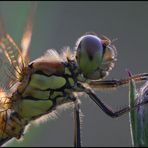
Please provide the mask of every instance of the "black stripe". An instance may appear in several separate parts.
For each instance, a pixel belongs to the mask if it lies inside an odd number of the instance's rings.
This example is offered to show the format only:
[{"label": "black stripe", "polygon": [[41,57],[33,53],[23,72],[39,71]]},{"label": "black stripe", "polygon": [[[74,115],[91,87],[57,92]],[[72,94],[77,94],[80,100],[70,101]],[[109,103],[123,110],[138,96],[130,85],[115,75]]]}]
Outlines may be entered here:
[{"label": "black stripe", "polygon": [[27,100],[40,101],[44,101],[45,100],[46,101],[50,99],[43,99],[35,98],[31,96],[25,96],[27,97],[22,97],[22,100]]},{"label": "black stripe", "polygon": [[103,45],[103,50],[102,59],[103,59],[106,51],[106,47],[107,47],[104,43]]}]

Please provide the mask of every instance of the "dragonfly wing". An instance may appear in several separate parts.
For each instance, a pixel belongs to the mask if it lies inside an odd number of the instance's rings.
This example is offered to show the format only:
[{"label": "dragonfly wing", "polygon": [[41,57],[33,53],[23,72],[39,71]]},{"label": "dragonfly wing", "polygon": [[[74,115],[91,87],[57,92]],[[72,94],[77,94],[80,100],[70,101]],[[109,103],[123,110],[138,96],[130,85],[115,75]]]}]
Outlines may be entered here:
[{"label": "dragonfly wing", "polygon": [[29,13],[25,29],[22,37],[21,44],[22,51],[22,55],[24,59],[28,59],[28,63],[27,64],[29,63],[28,55],[29,49],[30,44],[32,35],[33,23],[33,19],[34,21],[35,14],[37,7],[37,2],[32,2],[31,8]]},{"label": "dragonfly wing", "polygon": [[[25,66],[26,61],[27,60],[23,59],[22,53],[20,49],[9,34],[6,33],[2,17],[0,15],[0,68],[1,72],[0,77],[1,85],[2,83],[2,81],[4,81],[6,88],[9,85],[8,82],[12,82],[13,81],[14,83],[19,80],[19,79],[21,76],[23,67]],[[6,79],[4,78],[6,77],[8,81],[4,80]],[[20,58],[19,62],[18,59],[18,58]],[[0,84],[0,86],[1,87],[3,88],[5,88],[1,86]]]},{"label": "dragonfly wing", "polygon": [[[20,75],[21,77],[22,70],[25,64],[25,60],[23,59],[21,51],[13,40],[9,34],[3,34],[5,35],[1,35],[0,38],[0,44],[1,54],[4,54],[6,58],[6,61],[8,61],[7,63],[8,65],[8,62],[10,67],[8,67],[12,70],[13,68],[12,74],[13,72],[14,71],[16,75],[16,79],[19,79]],[[20,62],[18,62],[18,57],[22,58],[21,59]],[[3,63],[4,64],[5,67],[6,65],[6,63]],[[3,62],[3,60],[5,58],[1,59],[2,61]]]}]

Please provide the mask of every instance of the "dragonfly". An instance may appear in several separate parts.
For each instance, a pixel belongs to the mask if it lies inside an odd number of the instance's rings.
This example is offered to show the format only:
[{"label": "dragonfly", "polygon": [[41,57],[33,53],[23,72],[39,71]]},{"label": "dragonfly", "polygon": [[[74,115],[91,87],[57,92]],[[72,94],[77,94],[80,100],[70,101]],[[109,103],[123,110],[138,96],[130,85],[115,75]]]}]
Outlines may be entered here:
[{"label": "dragonfly", "polygon": [[1,70],[4,78],[0,80],[1,84],[0,91],[0,144],[1,146],[13,138],[20,139],[25,134],[25,130],[30,123],[37,120],[46,115],[56,111],[59,106],[67,105],[71,103],[73,107],[74,129],[74,136],[73,143],[75,147],[81,147],[80,108],[80,103],[79,94],[83,93],[87,94],[92,101],[105,113],[112,118],[116,118],[121,116],[138,107],[139,106],[147,103],[147,101],[137,102],[134,106],[130,107],[128,106],[116,111],[111,108],[96,95],[94,89],[101,89],[116,88],[128,84],[131,79],[135,80],[137,83],[147,79],[148,73],[137,74],[124,79],[115,79],[109,80],[105,79],[113,68],[117,59],[117,51],[111,40],[105,36],[100,37],[94,33],[86,33],[79,38],[76,43],[75,50],[68,48],[65,49],[60,53],[53,49],[47,50],[45,54],[38,58],[32,61],[29,60],[29,46],[31,41],[33,22],[33,20],[36,8],[33,4],[27,23],[26,28],[23,34],[20,47],[16,44],[13,38],[6,31],[3,23],[1,23],[0,30],[0,49],[1,59],[0,57]]}]

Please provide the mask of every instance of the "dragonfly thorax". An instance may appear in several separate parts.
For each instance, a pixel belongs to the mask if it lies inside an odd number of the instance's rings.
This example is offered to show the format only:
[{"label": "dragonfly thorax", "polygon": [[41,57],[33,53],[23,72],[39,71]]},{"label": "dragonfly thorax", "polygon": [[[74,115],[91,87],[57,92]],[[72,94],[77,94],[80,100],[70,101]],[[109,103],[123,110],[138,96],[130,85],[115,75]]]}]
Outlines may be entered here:
[{"label": "dragonfly thorax", "polygon": [[[75,91],[77,86],[77,78],[79,74],[76,64],[74,61],[65,62],[61,62],[61,61],[53,63],[48,61],[37,60],[29,64],[28,70],[28,74],[25,78],[22,82],[18,88],[19,94],[16,93],[16,94],[15,98],[19,98],[16,96],[21,94],[21,95],[20,99],[16,102],[20,102],[14,105],[17,106],[17,111],[20,115],[20,116],[29,121],[32,120],[36,119],[46,114],[51,112],[56,109],[57,106],[74,101],[73,98],[73,91]],[[24,82],[26,82],[26,84],[22,87]]]}]

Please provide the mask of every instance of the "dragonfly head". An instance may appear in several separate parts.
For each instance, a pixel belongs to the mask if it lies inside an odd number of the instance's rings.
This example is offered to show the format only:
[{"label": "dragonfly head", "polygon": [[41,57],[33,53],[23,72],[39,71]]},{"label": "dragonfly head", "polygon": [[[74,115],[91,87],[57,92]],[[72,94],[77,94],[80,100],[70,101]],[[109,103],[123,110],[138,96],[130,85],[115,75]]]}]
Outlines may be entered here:
[{"label": "dragonfly head", "polygon": [[97,79],[101,79],[106,76],[107,76],[110,70],[114,67],[114,63],[116,60],[116,49],[112,44],[112,43],[107,37],[103,36],[102,39],[97,36],[97,35],[92,34],[88,34],[79,38],[76,44],[76,59],[80,70],[87,79],[95,80]]}]

